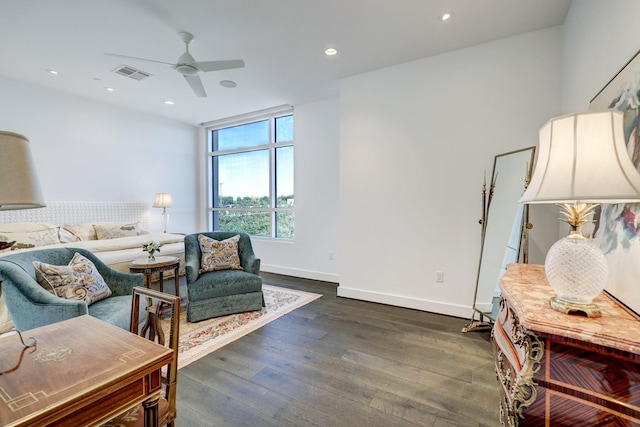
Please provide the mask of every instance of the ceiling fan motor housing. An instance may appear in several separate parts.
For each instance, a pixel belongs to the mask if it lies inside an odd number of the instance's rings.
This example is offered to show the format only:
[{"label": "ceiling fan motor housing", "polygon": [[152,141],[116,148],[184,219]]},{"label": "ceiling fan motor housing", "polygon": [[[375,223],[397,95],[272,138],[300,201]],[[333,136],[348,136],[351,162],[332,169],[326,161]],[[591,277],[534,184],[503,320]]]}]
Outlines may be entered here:
[{"label": "ceiling fan motor housing", "polygon": [[190,65],[196,62],[192,55],[187,51],[179,57],[177,63],[176,67],[175,67],[177,71],[183,75],[188,76],[192,76],[197,74],[199,70],[195,65]]}]

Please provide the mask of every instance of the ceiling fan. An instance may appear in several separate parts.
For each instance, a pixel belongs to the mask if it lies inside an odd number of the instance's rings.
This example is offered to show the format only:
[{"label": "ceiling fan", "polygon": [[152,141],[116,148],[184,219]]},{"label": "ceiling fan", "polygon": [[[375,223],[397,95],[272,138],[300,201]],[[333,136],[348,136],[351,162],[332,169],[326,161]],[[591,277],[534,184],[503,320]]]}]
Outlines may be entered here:
[{"label": "ceiling fan", "polygon": [[189,43],[194,40],[194,36],[188,32],[180,32],[178,34],[185,44],[186,50],[178,59],[176,63],[171,63],[160,61],[123,55],[110,53],[104,55],[165,64],[171,66],[179,72],[183,76],[194,92],[199,97],[208,97],[198,73],[201,72],[207,72],[231,69],[244,67],[244,61],[240,59],[236,60],[196,61],[189,52]]}]

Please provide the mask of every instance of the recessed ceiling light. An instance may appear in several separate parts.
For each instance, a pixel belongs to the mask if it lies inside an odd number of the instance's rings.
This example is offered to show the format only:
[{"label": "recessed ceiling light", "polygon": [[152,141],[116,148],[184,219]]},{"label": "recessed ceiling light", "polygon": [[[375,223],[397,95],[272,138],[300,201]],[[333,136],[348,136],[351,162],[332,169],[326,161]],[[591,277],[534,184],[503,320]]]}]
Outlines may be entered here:
[{"label": "recessed ceiling light", "polygon": [[337,54],[338,52],[338,50],[334,48],[328,48],[325,50],[325,54],[329,56],[333,56]]},{"label": "recessed ceiling light", "polygon": [[104,89],[109,92],[113,92],[114,90],[114,88],[110,87],[105,87]]},{"label": "recessed ceiling light", "polygon": [[174,105],[174,102],[170,100],[166,100],[165,99],[164,104],[169,105]]},{"label": "recessed ceiling light", "polygon": [[47,72],[53,75],[58,75],[58,72],[55,70],[51,69],[47,69]]},{"label": "recessed ceiling light", "polygon": [[226,88],[235,88],[237,85],[237,83],[233,81],[229,80],[223,80],[219,82],[220,85]]},{"label": "recessed ceiling light", "polygon": [[453,17],[453,12],[445,12],[439,16],[439,20],[444,22],[447,21],[451,20]]}]

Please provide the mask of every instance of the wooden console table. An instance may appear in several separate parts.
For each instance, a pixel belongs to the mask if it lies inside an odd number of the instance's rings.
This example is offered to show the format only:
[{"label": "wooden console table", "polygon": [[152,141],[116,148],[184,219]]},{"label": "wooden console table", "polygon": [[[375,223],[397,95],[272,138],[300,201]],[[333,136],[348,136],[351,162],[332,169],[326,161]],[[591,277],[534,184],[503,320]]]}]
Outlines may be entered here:
[{"label": "wooden console table", "polygon": [[556,294],[547,282],[543,265],[510,264],[500,283],[502,293],[501,310],[494,324],[493,337],[496,369],[501,388],[501,424],[509,426],[640,426],[640,321],[604,293],[594,300],[602,310],[602,318],[588,318],[577,315],[568,315],[552,310],[548,299]]},{"label": "wooden console table", "polygon": [[72,427],[101,425],[123,411],[142,403],[145,407],[145,425],[157,425],[157,405],[161,389],[161,368],[174,358],[171,349],[86,315],[23,332],[24,337],[34,336],[38,345],[34,348],[23,348],[17,335],[8,335],[0,338],[0,425],[9,427],[18,426],[67,426]]}]

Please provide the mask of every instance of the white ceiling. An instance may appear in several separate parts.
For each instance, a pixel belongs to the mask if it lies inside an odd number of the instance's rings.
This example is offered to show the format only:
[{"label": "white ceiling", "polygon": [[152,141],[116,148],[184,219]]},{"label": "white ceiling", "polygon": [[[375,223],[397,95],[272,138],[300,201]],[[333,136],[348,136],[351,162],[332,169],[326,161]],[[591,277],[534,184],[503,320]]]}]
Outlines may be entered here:
[{"label": "white ceiling", "polygon": [[[285,104],[294,105],[337,96],[341,78],[507,37],[562,24],[572,0],[179,0],[14,0],[0,2],[0,75],[194,124]],[[176,34],[186,30],[196,36],[189,50],[197,61],[244,58],[245,68],[200,74],[209,98],[197,98],[181,75],[169,65],[110,57],[103,53],[116,53],[174,63],[184,50],[184,44]],[[112,70],[124,64],[152,73],[152,77],[138,82],[115,74]],[[438,15],[453,10],[454,18],[448,22],[439,22]],[[323,55],[326,47],[336,47],[340,53],[332,58]],[[238,86],[232,89],[220,86],[220,80],[234,80]],[[59,71],[57,76],[47,74],[47,68]],[[162,102],[169,99],[176,104],[169,107]],[[114,92],[107,92],[104,87],[114,87]]]}]

